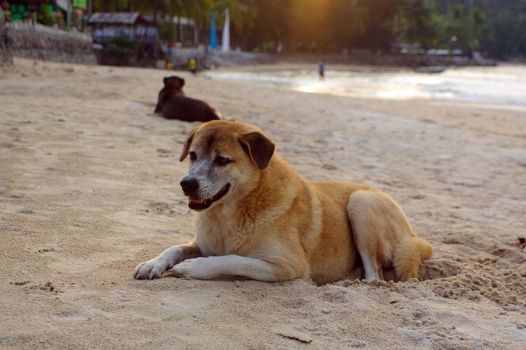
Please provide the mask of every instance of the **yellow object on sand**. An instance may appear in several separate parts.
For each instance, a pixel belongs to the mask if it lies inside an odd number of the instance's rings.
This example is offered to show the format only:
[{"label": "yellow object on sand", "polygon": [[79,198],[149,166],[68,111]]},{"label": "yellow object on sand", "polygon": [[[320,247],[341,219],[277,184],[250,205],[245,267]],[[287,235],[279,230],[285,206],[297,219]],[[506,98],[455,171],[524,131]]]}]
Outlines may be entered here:
[{"label": "yellow object on sand", "polygon": [[196,71],[197,65],[197,60],[195,58],[191,58],[188,63],[189,67],[190,70],[192,71]]}]

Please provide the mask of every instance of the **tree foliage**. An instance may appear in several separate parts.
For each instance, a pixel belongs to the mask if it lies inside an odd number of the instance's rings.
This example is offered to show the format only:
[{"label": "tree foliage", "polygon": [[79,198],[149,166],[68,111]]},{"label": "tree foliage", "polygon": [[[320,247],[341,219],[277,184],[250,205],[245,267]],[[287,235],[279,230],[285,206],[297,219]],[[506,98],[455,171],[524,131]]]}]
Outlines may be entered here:
[{"label": "tree foliage", "polygon": [[276,52],[282,50],[290,52],[340,52],[345,49],[361,48],[376,51],[387,51],[396,43],[414,44],[424,48],[442,48],[470,50],[480,50],[488,55],[501,58],[512,56],[526,56],[526,0],[503,1],[493,0],[94,0],[94,11],[140,11],[160,19],[164,15],[189,17],[194,19],[200,28],[206,32],[209,24],[210,13],[215,12],[218,26],[222,26],[224,9],[229,9],[232,27],[232,43],[245,49]]},{"label": "tree foliage", "polygon": [[433,2],[429,1],[413,0],[403,0],[394,19],[392,28],[398,40],[408,43],[417,44],[425,48],[436,47],[439,40],[440,32],[440,24],[437,15],[433,10]]}]

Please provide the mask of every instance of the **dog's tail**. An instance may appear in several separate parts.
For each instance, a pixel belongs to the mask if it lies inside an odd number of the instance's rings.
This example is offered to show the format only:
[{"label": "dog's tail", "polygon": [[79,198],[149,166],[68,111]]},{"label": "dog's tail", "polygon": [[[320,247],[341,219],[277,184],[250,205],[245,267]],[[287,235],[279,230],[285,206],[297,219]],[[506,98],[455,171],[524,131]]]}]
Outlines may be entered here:
[{"label": "dog's tail", "polygon": [[423,261],[431,258],[433,252],[432,247],[427,241],[416,236],[410,236],[401,240],[394,250],[393,263],[396,276],[399,281],[405,281],[411,278],[417,278],[419,273],[420,266]]}]

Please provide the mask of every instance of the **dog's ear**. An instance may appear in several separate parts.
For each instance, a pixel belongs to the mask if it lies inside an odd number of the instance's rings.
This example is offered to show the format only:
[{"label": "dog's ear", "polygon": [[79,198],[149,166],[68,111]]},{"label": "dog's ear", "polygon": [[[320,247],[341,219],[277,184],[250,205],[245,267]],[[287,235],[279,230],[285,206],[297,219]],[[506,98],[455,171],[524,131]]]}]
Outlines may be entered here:
[{"label": "dog's ear", "polygon": [[170,79],[170,77],[164,77],[163,80],[163,84],[166,86],[168,83]]},{"label": "dog's ear", "polygon": [[240,137],[239,142],[243,149],[260,170],[263,170],[267,168],[270,162],[273,155],[275,149],[275,145],[265,136],[259,132],[252,132],[247,134]]},{"label": "dog's ear", "polygon": [[183,78],[177,77],[177,79],[179,83],[179,88],[183,88],[183,87],[185,84],[185,80]]},{"label": "dog's ear", "polygon": [[189,153],[190,148],[194,135],[196,131],[196,128],[195,128],[191,130],[187,136],[179,161],[180,160],[181,162],[185,160]]}]

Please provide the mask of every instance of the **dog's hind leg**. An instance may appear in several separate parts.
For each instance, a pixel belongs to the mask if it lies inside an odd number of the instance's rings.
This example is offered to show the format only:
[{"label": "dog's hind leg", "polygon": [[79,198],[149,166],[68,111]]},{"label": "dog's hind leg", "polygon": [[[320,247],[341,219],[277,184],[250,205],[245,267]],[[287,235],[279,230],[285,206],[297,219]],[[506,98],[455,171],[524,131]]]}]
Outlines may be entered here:
[{"label": "dog's hind leg", "polygon": [[396,276],[398,280],[403,281],[413,278],[417,278],[419,273],[420,266],[423,260],[429,259],[432,255],[432,247],[428,242],[416,236],[412,236],[403,238],[394,249],[393,264]]},{"label": "dog's hind leg", "polygon": [[382,242],[378,233],[381,228],[377,224],[378,217],[374,207],[376,202],[374,195],[369,191],[361,190],[353,193],[350,197],[347,208],[352,230],[353,238],[356,248],[361,258],[365,273],[365,280],[376,280],[383,277],[382,262]]},{"label": "dog's hind leg", "polygon": [[377,262],[377,258],[368,251],[362,247],[362,249],[358,249],[364,267],[365,273],[365,280],[377,280],[383,278],[383,275],[381,267]]},{"label": "dog's hind leg", "polygon": [[382,267],[394,266],[396,276],[399,281],[417,277],[422,260],[430,258],[432,251],[431,244],[416,236],[409,223],[404,213],[397,203],[389,196],[382,192],[374,190],[360,190],[351,194],[347,209],[351,224],[354,240],[358,251],[362,259],[366,274],[366,279],[376,279],[382,276]]}]

